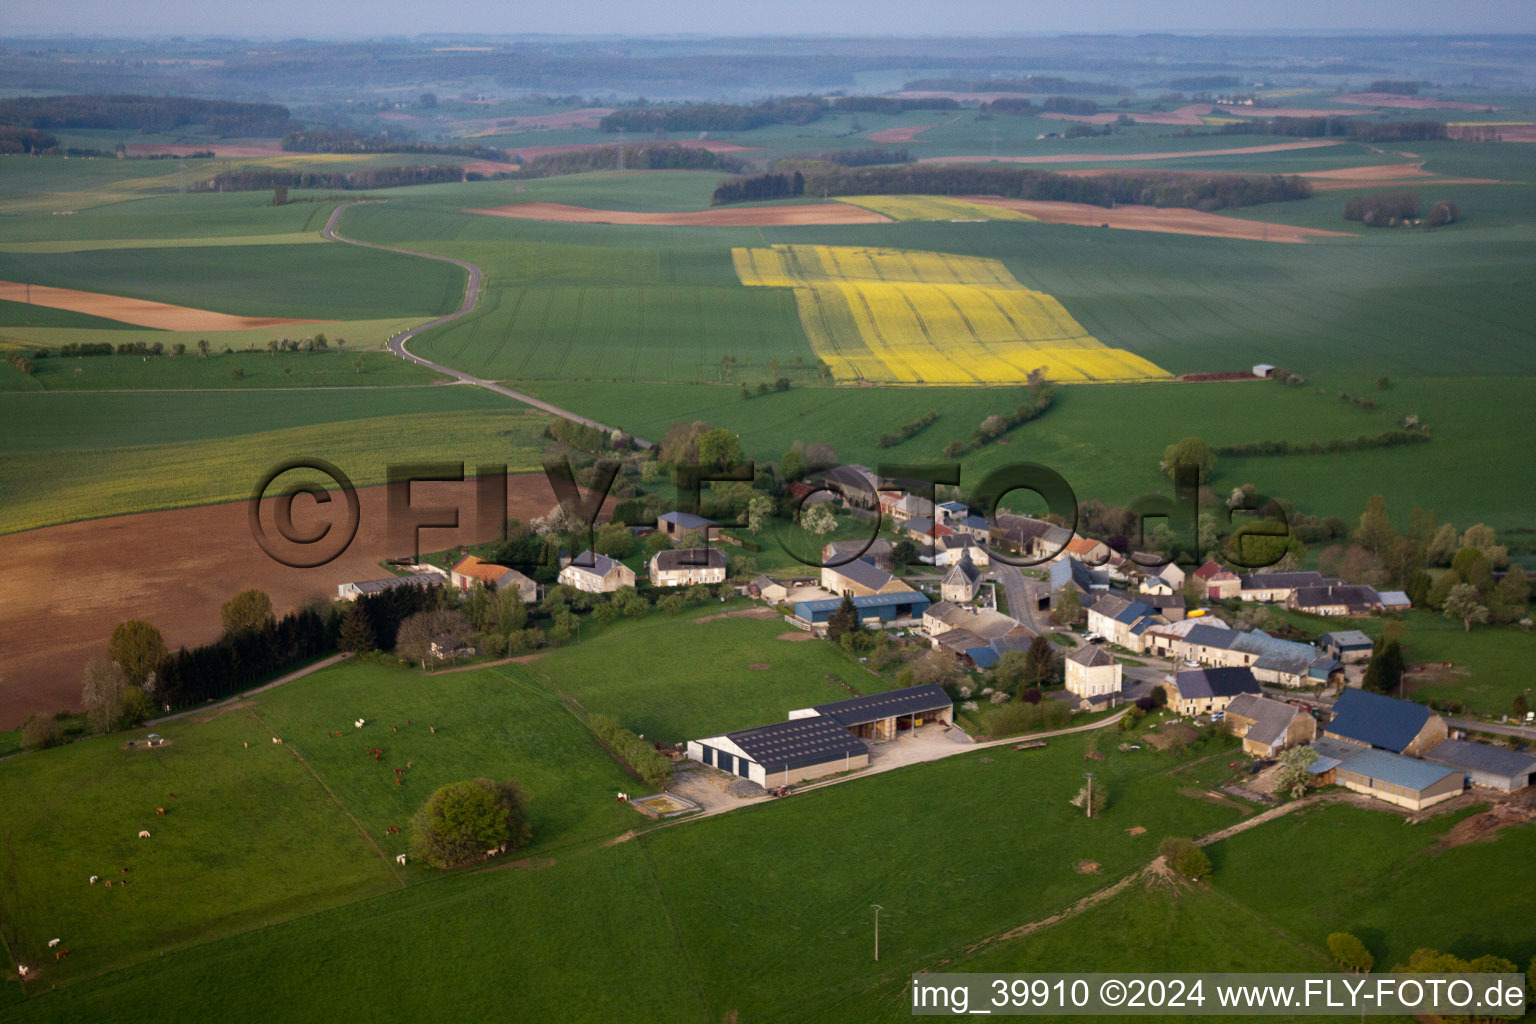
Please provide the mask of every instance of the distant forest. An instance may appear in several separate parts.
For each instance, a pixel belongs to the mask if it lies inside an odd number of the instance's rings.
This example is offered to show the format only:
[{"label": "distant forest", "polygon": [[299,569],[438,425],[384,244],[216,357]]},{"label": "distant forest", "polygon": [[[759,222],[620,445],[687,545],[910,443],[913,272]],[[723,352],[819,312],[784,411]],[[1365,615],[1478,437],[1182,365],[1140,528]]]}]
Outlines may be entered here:
[{"label": "distant forest", "polygon": [[1132,89],[1106,82],[1079,81],[1054,76],[1027,76],[1023,78],[994,78],[971,80],[952,78],[917,79],[904,84],[905,91],[1053,93],[1067,95],[1129,95]]},{"label": "distant forest", "polygon": [[[651,143],[643,145],[623,147],[624,167],[630,170],[721,170],[733,173],[739,172],[745,167],[740,161],[696,146],[685,146],[674,143]],[[604,170],[612,170],[618,168],[619,146],[603,146],[537,157],[525,163],[511,176],[521,178],[537,178]]]},{"label": "distant forest", "polygon": [[1125,171],[1091,177],[1077,177],[1036,170],[966,165],[907,165],[854,169],[810,169],[802,173],[748,176],[722,181],[711,201],[717,205],[800,195],[831,196],[912,194],[941,195],[993,195],[1020,199],[1073,202],[1108,207],[1118,203],[1211,210],[1304,198],[1312,194],[1311,184],[1298,177]]},{"label": "distant forest", "polygon": [[108,129],[162,132],[190,125],[206,125],[212,133],[222,137],[277,137],[295,127],[286,106],[169,96],[159,97],[140,95],[70,95],[0,99],[0,125],[37,129]]}]

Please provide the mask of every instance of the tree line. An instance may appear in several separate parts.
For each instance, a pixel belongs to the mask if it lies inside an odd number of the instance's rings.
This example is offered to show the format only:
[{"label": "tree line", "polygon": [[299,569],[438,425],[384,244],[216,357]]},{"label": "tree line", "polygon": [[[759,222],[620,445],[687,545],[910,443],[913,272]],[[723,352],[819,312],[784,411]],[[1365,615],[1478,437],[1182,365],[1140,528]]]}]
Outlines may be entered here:
[{"label": "tree line", "polygon": [[283,137],[281,146],[284,151],[294,152],[350,154],[393,153],[461,156],[498,162],[511,162],[504,151],[493,147],[470,145],[447,145],[391,140],[384,136],[367,136],[348,130],[301,130],[288,133]]},{"label": "tree line", "polygon": [[126,94],[87,94],[0,99],[0,124],[37,129],[117,129],[159,132],[191,125],[206,125],[213,133],[225,137],[278,137],[293,127],[288,108],[279,105],[171,96],[160,97]]},{"label": "tree line", "polygon": [[1304,117],[1279,116],[1272,118],[1253,117],[1220,126],[1219,134],[1228,135],[1278,135],[1287,137],[1342,138],[1364,142],[1441,140],[1448,137],[1446,123],[1428,120],[1373,122],[1354,116],[1326,116]]},{"label": "tree line", "polygon": [[823,152],[795,161],[800,166],[808,166],[813,161],[847,167],[910,163],[914,161],[911,152],[905,148],[888,149],[884,148],[865,148],[859,149]]},{"label": "tree line", "polygon": [[833,196],[884,194],[991,195],[1022,199],[1075,202],[1106,207],[1119,203],[1212,210],[1310,197],[1312,186],[1301,177],[1280,175],[1248,176],[1233,174],[1178,174],[1154,171],[1125,171],[1088,178],[1027,169],[970,165],[914,164],[855,169],[831,168],[795,172],[794,176],[770,174],[728,179],[717,188],[711,202],[716,205],[805,194]]},{"label": "tree line", "polygon": [[0,124],[0,154],[12,155],[17,154],[42,154],[57,152],[58,142],[57,137],[34,128],[11,126]]},{"label": "tree line", "polygon": [[1327,441],[1297,442],[1280,440],[1233,444],[1217,447],[1215,451],[1217,455],[1239,457],[1266,456],[1313,455],[1396,447],[1430,442],[1432,436],[1422,431],[1392,430],[1378,435],[1331,439]]},{"label": "tree line", "polygon": [[[1419,194],[1409,192],[1395,192],[1353,197],[1346,202],[1343,213],[1344,219],[1360,222],[1369,227],[1388,227],[1414,222],[1420,217],[1421,207]],[[1441,200],[1436,203],[1423,221],[1425,226],[1435,227],[1453,223],[1459,218],[1459,209],[1453,200]]]},{"label": "tree line", "polygon": [[961,106],[955,99],[944,97],[925,97],[921,98],[876,96],[845,96],[832,99],[832,106],[840,112],[861,113],[896,114],[918,110],[957,110]]},{"label": "tree line", "polygon": [[599,120],[599,129],[606,132],[627,131],[743,131],[780,123],[803,125],[819,119],[826,111],[826,102],[819,97],[802,96],[773,99],[750,105],[693,103],[666,107],[634,107],[615,111]]},{"label": "tree line", "polygon": [[[623,146],[624,168],[638,170],[720,170],[738,174],[746,165],[730,157],[696,146],[685,146],[675,143],[650,143],[635,147]],[[602,146],[561,153],[542,155],[524,163],[510,176],[518,178],[540,178],[619,168],[619,146]]]},{"label": "tree line", "polygon": [[295,188],[353,190],[464,181],[466,174],[461,167],[454,165],[378,167],[363,168],[347,172],[335,171],[289,170],[261,167],[249,167],[225,171],[191,185],[192,192],[219,192],[262,191],[282,186]]}]

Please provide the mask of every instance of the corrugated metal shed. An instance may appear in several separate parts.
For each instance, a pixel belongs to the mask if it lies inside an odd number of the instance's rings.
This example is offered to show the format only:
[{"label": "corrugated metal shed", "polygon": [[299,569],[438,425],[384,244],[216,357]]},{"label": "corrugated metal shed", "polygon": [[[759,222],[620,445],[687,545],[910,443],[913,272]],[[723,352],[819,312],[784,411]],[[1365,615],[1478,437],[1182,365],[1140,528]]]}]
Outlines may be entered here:
[{"label": "corrugated metal shed", "polygon": [[1463,774],[1459,770],[1382,750],[1364,750],[1339,765],[1339,771],[1421,792],[1450,776]]},{"label": "corrugated metal shed", "polygon": [[868,747],[834,719],[816,716],[787,721],[727,734],[727,738],[769,773],[830,762],[844,757],[866,755]]},{"label": "corrugated metal shed", "polygon": [[951,708],[953,703],[942,687],[935,685],[924,685],[862,696],[815,706],[817,712],[841,722],[845,726],[852,726],[903,715],[914,714]]},{"label": "corrugated metal shed", "polygon": [[1430,709],[1418,704],[1348,687],[1334,705],[1334,719],[1325,728],[1326,733],[1390,751],[1401,752],[1413,741],[1433,713]]}]

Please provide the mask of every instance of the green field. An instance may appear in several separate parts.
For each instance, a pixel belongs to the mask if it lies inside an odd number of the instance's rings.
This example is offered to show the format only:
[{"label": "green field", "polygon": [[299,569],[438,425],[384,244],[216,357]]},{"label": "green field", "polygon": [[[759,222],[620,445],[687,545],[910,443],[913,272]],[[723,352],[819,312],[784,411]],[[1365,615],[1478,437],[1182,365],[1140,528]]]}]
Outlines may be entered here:
[{"label": "green field", "polygon": [[[334,346],[323,352],[246,352],[242,350],[225,353],[218,351],[219,333],[209,337],[212,355],[203,359],[197,354],[195,339],[188,344],[188,355],[149,357],[122,355],[65,358],[55,355],[34,361],[35,373],[29,377],[8,366],[0,376],[0,391],[151,390],[314,388],[387,388],[430,385],[448,378],[389,353],[353,346],[353,340],[365,337],[374,324],[348,324],[348,347],[340,352]],[[378,331],[393,331],[411,325],[404,320],[377,324]],[[149,340],[151,333],[120,334],[126,340]],[[96,341],[102,339],[73,331],[69,337]],[[12,345],[31,357],[32,348],[13,341]],[[361,373],[354,365],[360,357],[364,361]],[[177,331],[170,337],[188,338]],[[0,346],[7,345],[0,334]]]},{"label": "green field", "polygon": [[[527,679],[563,697],[574,699],[589,712],[614,716],[627,728],[659,741],[673,743],[781,721],[790,710],[848,698],[847,685],[864,694],[887,689],[890,684],[832,645],[777,639],[791,629],[780,619],[733,617],[707,622],[653,615],[634,623],[617,624],[573,649],[523,665],[510,665],[494,670],[515,679]],[[700,658],[707,658],[711,670],[700,672]]]},{"label": "green field", "polygon": [[[8,396],[0,410],[10,449],[0,468],[0,493],[7,495],[0,534],[74,520],[246,498],[261,475],[278,460],[315,455],[343,467],[357,485],[384,482],[387,463],[408,460],[506,463],[518,470],[537,469],[547,415],[516,407],[486,392],[456,387],[333,391],[321,397],[313,390],[137,393],[39,393]],[[386,451],[377,443],[384,434],[394,439]]]}]

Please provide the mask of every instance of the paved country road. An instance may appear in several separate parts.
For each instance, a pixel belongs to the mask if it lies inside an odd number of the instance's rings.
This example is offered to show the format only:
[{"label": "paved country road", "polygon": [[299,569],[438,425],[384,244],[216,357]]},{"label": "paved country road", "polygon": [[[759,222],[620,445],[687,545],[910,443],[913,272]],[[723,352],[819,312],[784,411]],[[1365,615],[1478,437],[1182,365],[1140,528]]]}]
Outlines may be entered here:
[{"label": "paved country road", "polygon": [[1038,599],[1038,582],[1025,577],[1019,568],[994,559],[989,566],[990,573],[1003,587],[1010,615],[1036,634],[1049,631],[1051,625],[1038,622],[1035,616],[1035,610]]},{"label": "paved country road", "polygon": [[[331,241],[452,264],[464,270],[468,276],[464,298],[456,311],[395,335],[388,342],[390,350],[399,357],[454,378],[460,382],[485,389],[535,408],[591,427],[610,432],[616,428],[582,416],[499,384],[431,361],[410,352],[405,344],[420,333],[448,324],[473,312],[478,303],[483,281],[482,269],[470,262],[438,255],[349,239],[337,233],[336,226],[345,209],[375,200],[359,200],[338,205],[332,212],[323,229],[323,236]],[[642,448],[652,448],[651,442],[635,437],[635,443]]]}]

